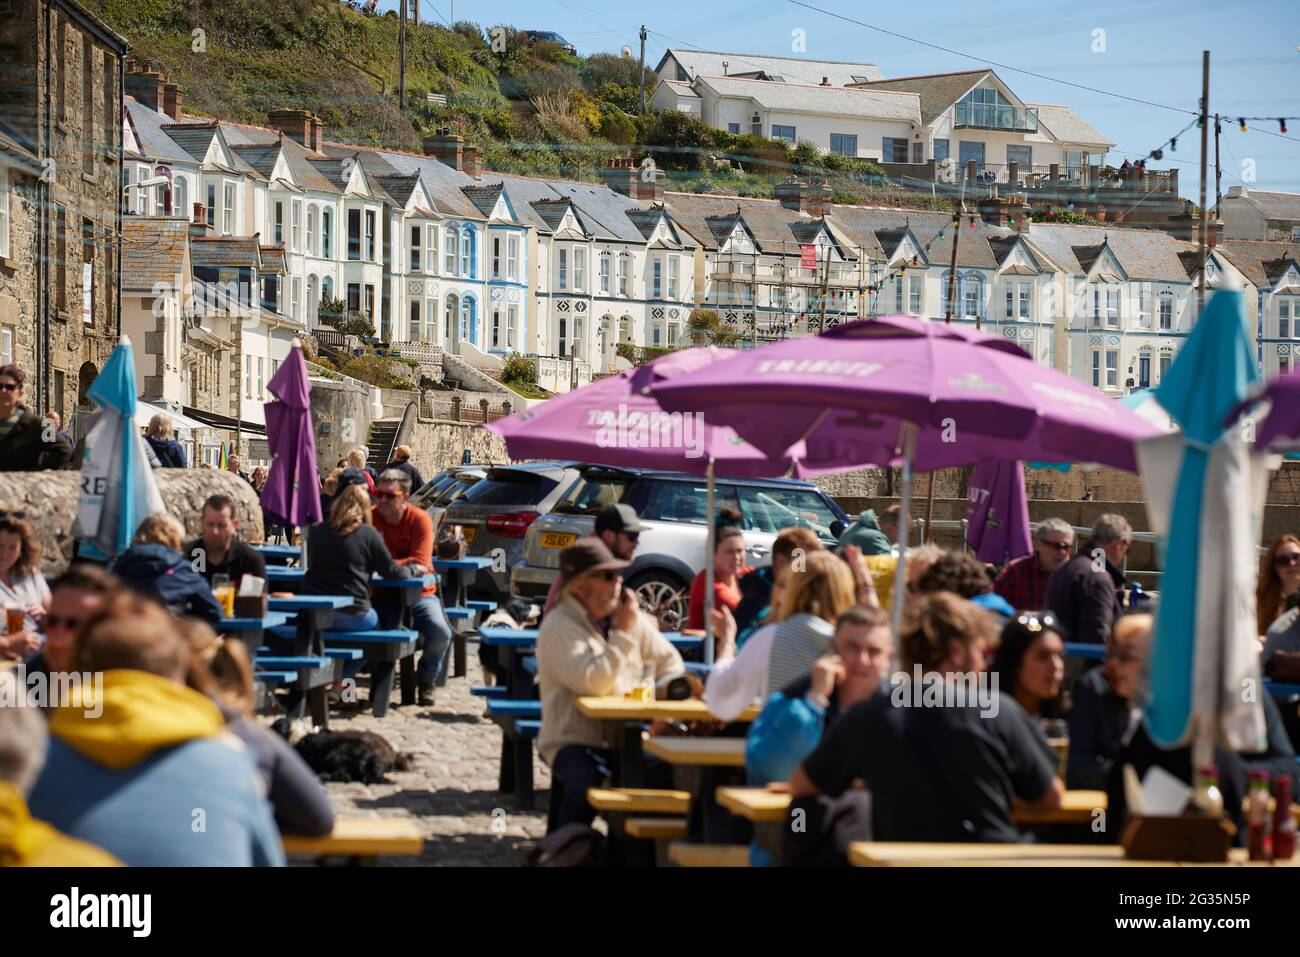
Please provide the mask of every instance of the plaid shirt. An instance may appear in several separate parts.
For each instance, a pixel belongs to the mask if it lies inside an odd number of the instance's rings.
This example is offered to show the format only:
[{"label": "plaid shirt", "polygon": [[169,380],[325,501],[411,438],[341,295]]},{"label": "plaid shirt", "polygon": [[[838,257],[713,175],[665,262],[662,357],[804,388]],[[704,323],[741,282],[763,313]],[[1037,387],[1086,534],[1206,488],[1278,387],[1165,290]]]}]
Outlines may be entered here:
[{"label": "plaid shirt", "polygon": [[1048,582],[1052,574],[1042,569],[1036,553],[1015,560],[1005,567],[995,579],[993,590],[1017,610],[1043,610],[1046,599]]}]

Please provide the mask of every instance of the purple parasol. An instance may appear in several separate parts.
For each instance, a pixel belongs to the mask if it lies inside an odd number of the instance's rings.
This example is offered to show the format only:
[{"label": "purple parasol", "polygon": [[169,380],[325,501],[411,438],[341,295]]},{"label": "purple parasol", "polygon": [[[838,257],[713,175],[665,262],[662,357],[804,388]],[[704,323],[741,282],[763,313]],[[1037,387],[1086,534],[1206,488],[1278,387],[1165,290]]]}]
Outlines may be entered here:
[{"label": "purple parasol", "polygon": [[273,459],[262,494],[262,508],[271,518],[284,525],[303,526],[321,521],[322,515],[317,477],[316,450],[310,403],[311,388],[300,346],[296,343],[267,388],[278,400],[264,406],[269,448]]}]

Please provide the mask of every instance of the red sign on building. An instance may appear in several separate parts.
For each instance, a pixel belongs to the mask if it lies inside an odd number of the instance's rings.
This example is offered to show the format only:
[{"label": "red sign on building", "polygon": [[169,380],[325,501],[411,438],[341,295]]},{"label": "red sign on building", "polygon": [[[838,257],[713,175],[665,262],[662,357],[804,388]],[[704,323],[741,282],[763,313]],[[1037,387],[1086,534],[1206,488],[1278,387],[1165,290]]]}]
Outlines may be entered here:
[{"label": "red sign on building", "polygon": [[817,262],[817,248],[815,244],[801,244],[801,268],[815,269]]}]

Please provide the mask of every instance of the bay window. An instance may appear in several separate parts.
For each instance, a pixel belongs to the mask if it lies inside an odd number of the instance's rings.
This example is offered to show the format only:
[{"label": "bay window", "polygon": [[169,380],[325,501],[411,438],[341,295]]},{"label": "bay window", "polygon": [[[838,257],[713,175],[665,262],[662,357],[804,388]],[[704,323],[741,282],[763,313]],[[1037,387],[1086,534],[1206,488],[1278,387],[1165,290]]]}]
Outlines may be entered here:
[{"label": "bay window", "polygon": [[668,299],[675,301],[678,297],[679,274],[680,264],[679,257],[675,256],[670,256],[668,262]]},{"label": "bay window", "polygon": [[427,244],[425,270],[431,274],[437,274],[438,270],[438,227],[434,225],[428,225],[426,228],[426,236]]},{"label": "bay window", "polygon": [[519,244],[520,240],[517,235],[510,235],[507,239],[507,265],[506,278],[512,281],[519,281]]}]

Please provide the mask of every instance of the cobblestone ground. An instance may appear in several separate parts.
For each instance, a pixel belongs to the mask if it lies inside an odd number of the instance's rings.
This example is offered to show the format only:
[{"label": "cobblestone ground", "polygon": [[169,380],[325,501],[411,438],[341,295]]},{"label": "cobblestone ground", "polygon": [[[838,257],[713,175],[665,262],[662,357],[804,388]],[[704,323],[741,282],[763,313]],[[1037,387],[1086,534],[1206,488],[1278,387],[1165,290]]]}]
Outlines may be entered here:
[{"label": "cobblestone ground", "polygon": [[[384,858],[380,864],[400,866],[523,866],[528,848],[545,834],[550,781],[549,769],[534,756],[535,812],[516,812],[513,796],[497,793],[501,732],[498,726],[485,717],[485,700],[470,696],[469,687],[483,683],[480,665],[471,642],[466,678],[449,678],[445,688],[438,689],[434,707],[400,706],[398,684],[395,680],[392,706],[383,718],[372,717],[368,706],[359,710],[331,710],[331,730],[359,729],[379,733],[397,750],[412,756],[410,770],[389,772],[390,784],[326,783],[335,811],[338,816],[407,818],[415,821],[426,841],[422,856]],[[367,700],[366,679],[362,678],[360,699]]]}]

